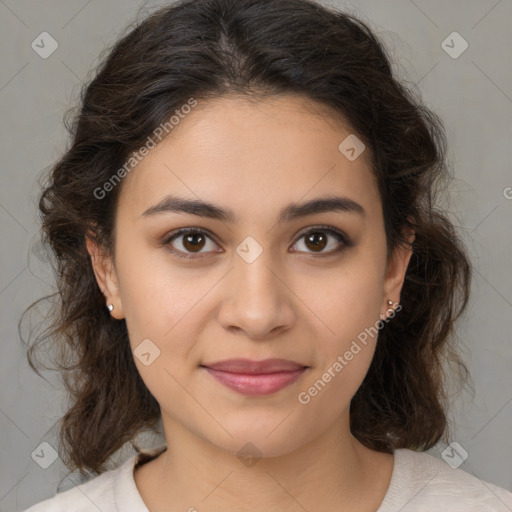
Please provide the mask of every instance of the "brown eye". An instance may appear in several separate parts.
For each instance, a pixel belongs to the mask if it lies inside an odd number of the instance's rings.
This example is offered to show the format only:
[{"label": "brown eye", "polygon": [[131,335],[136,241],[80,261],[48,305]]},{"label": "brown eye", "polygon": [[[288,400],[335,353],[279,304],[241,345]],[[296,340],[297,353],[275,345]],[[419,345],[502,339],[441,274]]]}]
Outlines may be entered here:
[{"label": "brown eye", "polygon": [[[305,252],[311,254],[318,254],[319,256],[328,255],[343,251],[344,249],[353,245],[350,239],[344,234],[332,228],[328,227],[319,226],[308,231],[302,234],[299,240],[304,239],[305,250],[299,249],[294,249],[294,252]],[[333,238],[338,242],[330,242]],[[330,250],[324,250],[325,248],[330,246]]]},{"label": "brown eye", "polygon": [[205,236],[201,233],[190,233],[182,237],[182,241],[183,245],[186,249],[186,250],[194,252],[200,250],[204,246],[205,240]]},{"label": "brown eye", "polygon": [[[219,252],[221,251],[216,249],[217,245],[213,241],[210,235],[202,230],[195,228],[183,228],[170,234],[163,240],[162,245],[166,246],[170,252],[176,254],[176,256],[184,258],[195,258],[194,254],[199,255],[196,257],[202,257],[209,252]],[[208,244],[209,240],[211,244],[209,250],[202,251],[206,247],[208,250]]]},{"label": "brown eye", "polygon": [[322,251],[327,244],[327,238],[325,234],[321,232],[317,231],[316,232],[312,232],[306,235],[305,240],[307,247],[315,251]]}]

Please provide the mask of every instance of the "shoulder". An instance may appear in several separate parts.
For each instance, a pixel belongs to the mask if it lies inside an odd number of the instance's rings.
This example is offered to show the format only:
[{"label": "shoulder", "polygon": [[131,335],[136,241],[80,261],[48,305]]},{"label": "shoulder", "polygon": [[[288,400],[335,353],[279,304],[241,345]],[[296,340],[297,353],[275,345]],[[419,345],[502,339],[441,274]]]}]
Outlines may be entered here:
[{"label": "shoulder", "polygon": [[119,474],[121,468],[108,471],[84,483],[57,494],[53,497],[36,504],[24,512],[79,512],[88,510],[95,505],[104,512],[108,512],[115,510],[115,503],[113,493],[115,482]]},{"label": "shoulder", "polygon": [[128,503],[132,510],[146,512],[147,510],[138,491],[133,478],[133,472],[135,465],[142,463],[156,456],[163,449],[159,447],[159,449],[145,450],[131,457],[115,469],[104,472],[88,481],[58,494],[53,497],[38,503],[27,509],[23,512],[88,512],[92,510],[100,510],[104,512],[118,512],[120,504],[122,507]]},{"label": "shoulder", "polygon": [[460,468],[454,469],[442,460],[424,452],[417,452],[406,449],[399,449],[395,451],[395,464],[388,492],[378,512],[394,511],[399,504],[403,512],[425,512],[430,510],[457,512],[510,512],[512,508],[512,493],[500,487],[482,480]]}]

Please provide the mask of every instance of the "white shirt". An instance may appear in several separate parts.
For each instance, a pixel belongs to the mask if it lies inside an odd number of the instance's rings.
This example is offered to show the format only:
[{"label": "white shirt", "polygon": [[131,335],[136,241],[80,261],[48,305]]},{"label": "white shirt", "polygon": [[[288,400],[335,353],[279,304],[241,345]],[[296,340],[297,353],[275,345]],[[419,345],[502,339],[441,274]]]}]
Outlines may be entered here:
[{"label": "white shirt", "polygon": [[[444,461],[424,452],[417,452],[407,449],[397,449],[394,453],[394,465],[389,488],[377,512],[512,512],[512,493],[500,487],[483,481],[460,469],[453,469]],[[132,456],[116,469],[105,472],[86,482],[58,494],[29,508],[24,512],[88,512],[92,510],[100,510],[104,512],[149,512],[136,486],[133,474],[134,468],[140,461],[148,461],[160,454],[165,449],[165,445]]]}]

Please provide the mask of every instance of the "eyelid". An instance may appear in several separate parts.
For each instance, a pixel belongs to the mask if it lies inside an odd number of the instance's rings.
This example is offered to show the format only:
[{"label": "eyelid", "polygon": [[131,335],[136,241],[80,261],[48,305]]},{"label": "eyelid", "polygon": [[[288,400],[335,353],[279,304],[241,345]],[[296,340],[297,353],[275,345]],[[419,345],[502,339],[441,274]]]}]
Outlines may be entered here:
[{"label": "eyelid", "polygon": [[[316,230],[326,232],[337,237],[342,247],[327,252],[315,253],[305,253],[307,256],[318,257],[333,255],[339,253],[345,249],[353,246],[354,244],[350,237],[343,231],[329,225],[314,225],[308,227],[294,235],[295,241],[293,245],[302,237]],[[172,240],[184,234],[192,234],[196,233],[205,235],[214,241],[218,245],[216,238],[209,230],[203,228],[193,227],[187,228],[180,228],[169,233],[163,237],[161,244],[168,250],[179,257],[186,259],[200,259],[207,256],[213,252],[221,252],[219,251],[209,251],[205,253],[186,253],[170,248],[169,245]],[[303,252],[301,251],[293,251],[296,252]]]},{"label": "eyelid", "polygon": [[[165,247],[169,251],[175,255],[184,259],[200,259],[208,255],[210,253],[195,253],[197,254],[189,253],[184,253],[170,247],[170,243],[173,239],[185,234],[201,234],[205,235],[214,241],[218,245],[216,238],[209,230],[203,228],[193,227],[187,228],[180,228],[175,230],[170,233],[166,234],[161,241],[161,245]],[[214,252],[220,252],[219,250]]]},{"label": "eyelid", "polygon": [[339,229],[329,225],[313,225],[315,226],[310,226],[299,232],[294,237],[301,237],[307,234],[316,230],[329,232],[339,236],[343,243],[347,246],[352,246],[353,243],[348,235],[343,231]]}]

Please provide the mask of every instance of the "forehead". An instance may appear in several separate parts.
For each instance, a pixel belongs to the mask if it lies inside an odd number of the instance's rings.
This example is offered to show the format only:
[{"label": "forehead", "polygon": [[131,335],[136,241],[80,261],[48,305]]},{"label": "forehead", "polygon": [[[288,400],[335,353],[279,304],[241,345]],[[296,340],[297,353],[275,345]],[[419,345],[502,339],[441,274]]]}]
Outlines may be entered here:
[{"label": "forehead", "polygon": [[323,106],[299,96],[279,96],[261,100],[251,100],[241,97],[224,97],[199,104],[182,117],[171,133],[142,159],[123,180],[119,209],[135,218],[168,194],[206,200],[218,204],[229,204],[230,209],[240,213],[239,218],[254,216],[254,212],[276,211],[285,203],[303,201],[321,196],[337,194],[349,197],[362,204],[367,212],[380,206],[380,199],[371,168],[371,160],[368,147],[353,161],[343,151],[354,135],[346,124]]}]

